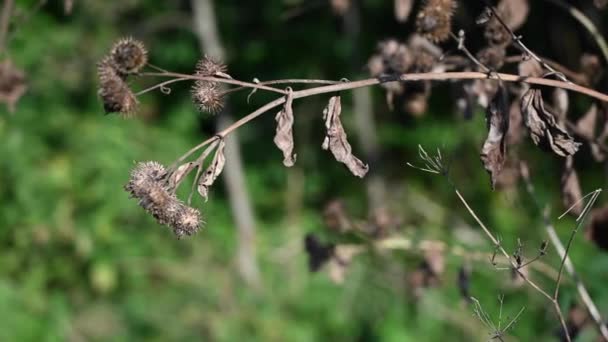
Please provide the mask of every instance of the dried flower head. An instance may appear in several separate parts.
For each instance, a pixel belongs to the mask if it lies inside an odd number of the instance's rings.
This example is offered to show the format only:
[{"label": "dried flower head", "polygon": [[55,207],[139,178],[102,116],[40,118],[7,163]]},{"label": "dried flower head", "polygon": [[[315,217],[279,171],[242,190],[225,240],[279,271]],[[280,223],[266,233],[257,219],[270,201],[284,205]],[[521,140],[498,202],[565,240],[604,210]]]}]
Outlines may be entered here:
[{"label": "dried flower head", "polygon": [[455,11],[456,5],[456,1],[452,0],[427,0],[422,9],[418,14],[416,22],[417,31],[430,40],[434,42],[441,42],[446,40],[449,38],[451,31],[451,25],[452,17]]},{"label": "dried flower head", "polygon": [[199,76],[209,77],[214,76],[225,76],[227,71],[227,66],[223,63],[212,58],[206,55],[205,55],[203,59],[199,60],[196,66],[196,75]]},{"label": "dried flower head", "polygon": [[138,163],[131,173],[130,181],[125,185],[125,190],[130,193],[132,197],[138,199],[140,205],[156,219],[161,224],[169,226],[177,237],[180,238],[186,235],[192,235],[198,231],[203,223],[200,211],[194,208],[187,206],[176,197],[175,193],[169,190],[169,185],[167,180],[171,178],[168,174],[164,166],[156,162],[145,162]]},{"label": "dried flower head", "polygon": [[138,100],[129,87],[113,66],[113,65],[108,57],[105,57],[98,65],[98,76],[100,84],[98,93],[103,102],[105,113],[113,113],[118,112],[124,115],[128,115],[134,112],[138,104]]},{"label": "dried flower head", "polygon": [[147,51],[143,43],[132,38],[129,37],[121,39],[112,47],[110,55],[113,64],[115,68],[120,74],[125,75],[134,74],[138,72],[147,64],[148,58]]},{"label": "dried flower head", "polygon": [[224,99],[223,94],[218,84],[213,82],[197,81],[192,89],[193,99],[198,108],[202,112],[208,112],[212,114],[216,114],[222,110],[224,106]]}]

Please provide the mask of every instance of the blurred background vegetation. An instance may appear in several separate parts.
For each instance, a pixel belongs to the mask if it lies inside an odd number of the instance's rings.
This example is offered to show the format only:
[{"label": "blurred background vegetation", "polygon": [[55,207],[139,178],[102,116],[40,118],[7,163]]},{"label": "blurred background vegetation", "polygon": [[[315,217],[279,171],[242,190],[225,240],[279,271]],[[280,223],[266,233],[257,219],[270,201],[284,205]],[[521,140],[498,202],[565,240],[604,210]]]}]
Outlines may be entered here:
[{"label": "blurred background vegetation", "polygon": [[[435,286],[414,285],[411,274],[419,269],[425,255],[414,251],[371,251],[354,259],[342,284],[337,284],[324,272],[310,273],[303,241],[306,233],[316,232],[324,242],[345,239],[328,230],[323,211],[336,199],[355,220],[374,218],[365,181],[354,177],[320,147],[323,137],[322,111],[328,96],[314,97],[295,102],[297,165],[289,170],[282,165],[280,153],[272,143],[275,125],[270,113],[238,130],[246,182],[256,221],[256,261],[260,273],[259,286],[252,286],[237,271],[238,235],[225,189],[216,184],[208,202],[194,200],[205,216],[206,227],[195,236],[180,241],[148,215],[123,190],[135,161],[156,160],[168,165],[189,148],[214,134],[217,117],[198,113],[191,101],[189,84],[175,84],[170,95],[151,93],[142,97],[138,115],[131,119],[105,114],[97,96],[96,63],[119,37],[134,36],[147,44],[152,63],[172,71],[190,73],[203,53],[193,23],[192,4],[188,1],[123,0],[119,1],[75,0],[71,12],[66,14],[63,1],[17,0],[4,58],[10,58],[26,75],[28,89],[13,113],[0,107],[0,341],[186,341],[197,340],[220,341],[459,341],[486,340],[490,331],[473,314],[473,310],[460,293],[457,281],[463,263],[471,267],[470,292],[492,316],[499,311],[498,295],[504,295],[504,314],[512,316],[526,308],[510,333],[509,340],[555,340],[560,327],[547,301],[527,287],[517,285],[509,271],[495,271],[489,262],[468,261],[457,255],[445,254],[446,269]],[[425,116],[415,117],[387,107],[382,89],[372,89],[374,117],[380,154],[370,162],[370,174],[384,184],[388,215],[398,226],[391,234],[416,241],[432,239],[473,251],[492,253],[493,247],[480,233],[444,179],[406,167],[406,162],[416,162],[418,143],[432,150],[439,147],[451,160],[451,178],[482,218],[501,238],[511,252],[520,238],[530,256],[545,238],[540,216],[520,184],[493,192],[478,154],[487,133],[481,108],[469,121],[456,112],[449,83],[436,86]],[[395,19],[392,0],[353,0],[360,20],[354,36],[345,16],[335,13],[329,1],[303,0],[244,1],[215,1],[216,18],[231,76],[243,80],[289,78],[356,79],[366,77],[365,64],[379,41],[390,37],[405,40],[413,30],[412,19],[402,24]],[[520,32],[536,51],[575,69],[581,52],[598,52],[586,33],[568,14],[544,1],[532,1],[530,17]],[[580,234],[574,242],[571,257],[601,311],[608,314],[608,256]],[[552,219],[562,211],[560,196],[561,159],[541,152],[527,140],[520,149],[521,158],[529,162],[541,202],[553,206]],[[575,157],[584,193],[606,185],[605,166],[593,162],[586,147]],[[481,45],[481,34],[473,21],[484,5],[469,1],[458,9],[454,27],[467,30],[473,51]],[[233,118],[241,117],[274,97],[258,91],[248,105],[245,92],[233,95],[229,101]],[[356,154],[361,150],[354,123],[351,94],[345,93],[343,119]],[[578,303],[575,288],[566,279],[560,302],[565,311]],[[591,101],[581,97],[572,97],[573,115],[582,115]],[[607,22],[589,0],[580,4],[598,24]],[[565,239],[573,225],[573,219],[554,220],[561,237]],[[594,342],[598,335],[591,325],[577,339]],[[533,279],[550,288],[555,281],[531,270]],[[552,249],[543,261],[556,268],[558,261]],[[447,43],[444,50],[456,53],[456,45]]]}]

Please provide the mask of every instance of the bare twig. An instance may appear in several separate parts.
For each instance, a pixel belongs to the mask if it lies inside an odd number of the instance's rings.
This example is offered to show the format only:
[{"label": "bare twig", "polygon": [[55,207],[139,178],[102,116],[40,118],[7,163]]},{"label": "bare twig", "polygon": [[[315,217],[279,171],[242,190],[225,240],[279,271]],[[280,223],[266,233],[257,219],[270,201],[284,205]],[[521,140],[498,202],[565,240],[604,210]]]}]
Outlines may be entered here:
[{"label": "bare twig", "polygon": [[485,0],[488,4],[488,8],[491,12],[493,17],[495,17],[504,29],[508,32],[518,48],[535,60],[542,65],[542,66],[564,82],[571,83],[563,74],[556,70],[546,63],[523,43],[520,36],[516,35],[498,14],[494,7],[489,4],[489,1]]}]

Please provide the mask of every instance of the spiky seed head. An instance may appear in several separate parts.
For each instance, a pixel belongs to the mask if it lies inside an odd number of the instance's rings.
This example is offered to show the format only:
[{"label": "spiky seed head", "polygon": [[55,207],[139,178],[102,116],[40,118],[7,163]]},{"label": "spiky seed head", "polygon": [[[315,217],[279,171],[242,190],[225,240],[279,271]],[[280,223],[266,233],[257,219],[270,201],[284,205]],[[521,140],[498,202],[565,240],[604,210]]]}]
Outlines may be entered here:
[{"label": "spiky seed head", "polygon": [[202,224],[201,215],[200,211],[192,207],[184,206],[182,211],[178,215],[172,225],[172,228],[176,236],[179,238],[183,237],[185,234],[189,236],[195,234],[200,228]]},{"label": "spiky seed head", "polygon": [[213,82],[197,81],[194,86],[192,90],[193,100],[200,112],[207,112],[213,114],[219,113],[223,109],[224,105],[224,100],[223,95],[220,89],[218,84]]},{"label": "spiky seed head", "polygon": [[148,59],[148,53],[143,43],[130,37],[127,38],[124,38],[115,43],[111,50],[110,57],[111,55],[112,62],[116,69],[120,74],[127,75],[138,73],[147,63]]},{"label": "spiky seed head", "polygon": [[485,24],[484,36],[489,45],[494,46],[506,46],[511,43],[512,37],[505,27],[501,24],[499,20],[493,17],[489,20]]},{"label": "spiky seed head", "polygon": [[131,90],[128,85],[118,73],[109,59],[110,58],[104,58],[98,65],[99,88],[98,93],[102,100],[106,114],[113,113],[120,113],[124,116],[128,116],[135,112],[138,104],[138,100]]},{"label": "spiky seed head", "polygon": [[449,38],[451,31],[451,25],[452,17],[455,11],[456,5],[456,1],[452,0],[427,0],[422,9],[417,16],[416,23],[417,31],[428,39],[434,42],[443,42]]},{"label": "spiky seed head", "polygon": [[218,76],[225,76],[228,69],[227,66],[223,63],[209,56],[205,55],[202,59],[197,62],[196,69],[196,75],[201,76],[207,77]]}]

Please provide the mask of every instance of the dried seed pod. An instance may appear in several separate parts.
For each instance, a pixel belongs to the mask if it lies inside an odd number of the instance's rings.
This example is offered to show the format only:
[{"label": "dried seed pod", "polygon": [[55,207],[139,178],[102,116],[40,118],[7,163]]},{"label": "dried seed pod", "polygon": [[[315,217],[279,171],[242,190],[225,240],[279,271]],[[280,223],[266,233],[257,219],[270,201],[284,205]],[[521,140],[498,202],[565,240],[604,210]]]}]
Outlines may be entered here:
[{"label": "dried seed pod", "polygon": [[277,123],[276,133],[273,141],[275,144],[283,153],[284,158],[283,163],[286,167],[290,167],[294,165],[296,160],[297,155],[293,153],[294,147],[293,129],[294,117],[292,106],[293,102],[293,92],[291,88],[287,88],[288,94],[287,93],[285,103],[281,111],[277,113],[275,119]]},{"label": "dried seed pod", "polygon": [[416,26],[418,32],[433,42],[441,42],[446,40],[450,37],[452,17],[455,11],[456,5],[456,1],[452,0],[427,0],[422,9],[417,15]]},{"label": "dried seed pod", "polygon": [[199,181],[197,189],[199,193],[206,201],[208,197],[208,192],[210,187],[212,186],[223,170],[226,161],[224,153],[225,141],[221,140],[216,150],[213,158],[211,163],[205,171]]},{"label": "dried seed pod", "polygon": [[196,233],[202,224],[201,214],[197,209],[189,207],[182,203],[169,188],[166,178],[166,169],[161,164],[154,162],[145,162],[143,163],[138,163],[132,171],[129,181],[125,186],[125,190],[129,192],[133,198],[137,199],[140,206],[153,216],[160,224],[169,226],[178,238]]},{"label": "dried seed pod", "polygon": [[174,191],[184,179],[194,168],[196,164],[193,162],[189,162],[179,166],[171,175],[168,180],[168,188],[172,191]]},{"label": "dried seed pod", "polygon": [[214,82],[199,81],[195,82],[192,92],[193,100],[199,111],[214,114],[220,113],[224,106],[224,96],[218,84]]},{"label": "dried seed pod", "polygon": [[322,149],[330,149],[336,160],[346,165],[353,175],[363,178],[369,169],[368,165],[364,163],[352,154],[352,149],[347,140],[347,136],[340,120],[341,108],[341,100],[340,96],[333,96],[330,99],[326,107],[323,112],[323,117],[325,121],[326,131],[326,136],[322,145]]},{"label": "dried seed pod", "polygon": [[102,100],[106,114],[119,112],[124,116],[128,116],[137,110],[138,100],[124,80],[120,76],[114,67],[110,58],[104,58],[98,65],[98,77],[100,83],[98,93]]},{"label": "dried seed pod", "polygon": [[114,67],[121,75],[128,75],[137,73],[147,64],[148,58],[147,51],[143,43],[130,37],[121,39],[116,43],[114,45],[111,50],[110,55],[111,60]]},{"label": "dried seed pod", "polygon": [[202,59],[197,62],[195,74],[198,76],[208,77],[217,76],[227,78],[231,78],[227,73],[228,69],[225,64],[215,59],[205,55],[203,59]]},{"label": "dried seed pod", "polygon": [[526,127],[529,129],[532,139],[536,145],[542,148],[548,148],[557,154],[563,157],[569,156],[577,152],[581,144],[577,142],[570,136],[566,130],[559,125],[554,114],[545,109],[540,89],[531,88],[522,96],[521,105],[521,109]]}]

